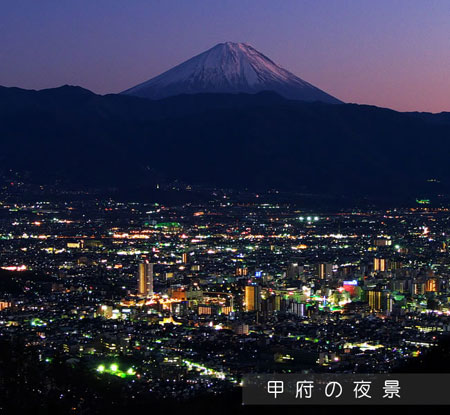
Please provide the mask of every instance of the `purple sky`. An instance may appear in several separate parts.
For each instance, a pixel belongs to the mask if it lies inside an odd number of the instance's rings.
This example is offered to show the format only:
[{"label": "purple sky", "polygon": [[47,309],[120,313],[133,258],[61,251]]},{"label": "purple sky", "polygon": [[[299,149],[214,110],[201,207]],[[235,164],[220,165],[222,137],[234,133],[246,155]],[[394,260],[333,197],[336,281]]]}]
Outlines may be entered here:
[{"label": "purple sky", "polygon": [[0,9],[0,85],[39,89],[68,84],[80,85],[98,93],[118,92],[144,81],[222,41],[247,42],[285,68],[343,101],[377,105],[399,110],[450,111],[450,1],[446,0],[269,0],[64,0],[3,0]]}]

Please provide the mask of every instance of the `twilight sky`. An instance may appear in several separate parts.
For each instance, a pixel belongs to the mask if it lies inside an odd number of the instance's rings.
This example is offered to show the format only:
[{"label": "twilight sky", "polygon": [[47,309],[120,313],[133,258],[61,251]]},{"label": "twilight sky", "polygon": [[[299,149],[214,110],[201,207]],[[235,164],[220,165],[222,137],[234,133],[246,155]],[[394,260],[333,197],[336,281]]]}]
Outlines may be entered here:
[{"label": "twilight sky", "polygon": [[406,111],[414,110],[435,112],[450,111],[450,1],[444,0],[171,0],[2,0],[0,8],[0,85],[39,89],[69,84],[79,85],[98,93],[118,92],[144,81],[221,42],[227,41],[246,42],[298,76],[344,101],[376,105]]}]

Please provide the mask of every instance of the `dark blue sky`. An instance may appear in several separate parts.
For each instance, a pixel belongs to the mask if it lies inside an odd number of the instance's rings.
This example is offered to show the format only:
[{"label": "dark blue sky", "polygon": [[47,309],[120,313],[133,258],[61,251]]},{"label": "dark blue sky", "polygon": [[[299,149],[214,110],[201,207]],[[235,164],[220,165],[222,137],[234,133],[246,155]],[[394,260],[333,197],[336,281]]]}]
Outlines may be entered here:
[{"label": "dark blue sky", "polygon": [[247,42],[282,66],[304,79],[345,101],[372,104],[401,110],[450,111],[450,1],[422,0],[271,0],[177,0],[3,0],[0,7],[0,85],[39,89],[67,84],[80,85],[99,93],[118,92],[150,78],[171,67],[223,41]]}]

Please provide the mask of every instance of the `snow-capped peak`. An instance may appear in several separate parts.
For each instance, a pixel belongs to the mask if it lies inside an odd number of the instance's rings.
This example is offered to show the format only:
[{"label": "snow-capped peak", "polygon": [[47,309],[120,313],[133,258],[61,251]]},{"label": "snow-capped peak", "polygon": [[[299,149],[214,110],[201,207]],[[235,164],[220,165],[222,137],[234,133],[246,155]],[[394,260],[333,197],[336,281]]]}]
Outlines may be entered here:
[{"label": "snow-capped peak", "polygon": [[149,98],[157,99],[184,93],[255,93],[265,90],[275,91],[288,98],[310,101],[322,101],[336,103],[341,102],[284,69],[248,44],[244,43],[225,42],[218,44],[212,48],[188,60],[156,77],[125,91],[124,94],[134,95]]}]

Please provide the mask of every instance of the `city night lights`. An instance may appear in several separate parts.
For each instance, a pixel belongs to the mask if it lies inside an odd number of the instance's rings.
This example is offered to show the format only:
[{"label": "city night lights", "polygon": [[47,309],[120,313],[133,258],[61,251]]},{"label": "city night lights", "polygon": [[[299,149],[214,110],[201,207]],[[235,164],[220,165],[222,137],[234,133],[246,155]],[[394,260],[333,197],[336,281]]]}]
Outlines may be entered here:
[{"label": "city night lights", "polygon": [[288,413],[378,412],[392,406],[431,408],[450,405],[450,81],[450,2],[409,0],[303,0],[77,1],[26,0],[2,4],[0,34],[0,413],[10,415],[84,415],[143,414],[250,415],[273,408]]}]

